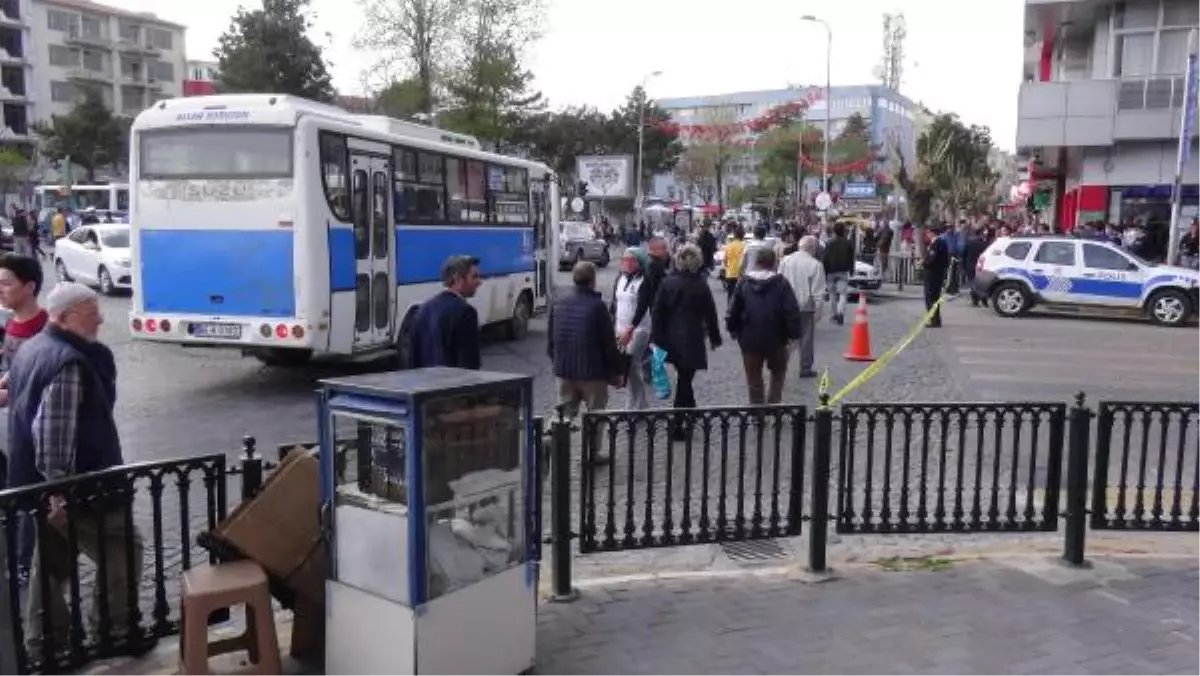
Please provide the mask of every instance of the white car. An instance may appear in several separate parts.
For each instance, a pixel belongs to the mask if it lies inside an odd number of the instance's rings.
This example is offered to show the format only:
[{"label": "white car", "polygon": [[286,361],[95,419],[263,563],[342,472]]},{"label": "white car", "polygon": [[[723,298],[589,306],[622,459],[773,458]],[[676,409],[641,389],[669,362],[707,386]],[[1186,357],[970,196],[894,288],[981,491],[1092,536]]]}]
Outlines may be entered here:
[{"label": "white car", "polygon": [[130,226],[121,224],[98,224],[78,227],[66,237],[58,241],[55,248],[55,267],[59,280],[75,281],[99,287],[100,292],[108,295],[119,289],[130,289],[131,282]]},{"label": "white car", "polygon": [[1067,311],[1138,311],[1156,323],[1167,326],[1183,326],[1198,309],[1198,273],[1194,270],[1148,262],[1103,240],[1081,239],[1059,236],[998,237],[978,260],[974,281],[974,292],[989,299],[995,312],[1006,317],[1021,316],[1036,304]]}]

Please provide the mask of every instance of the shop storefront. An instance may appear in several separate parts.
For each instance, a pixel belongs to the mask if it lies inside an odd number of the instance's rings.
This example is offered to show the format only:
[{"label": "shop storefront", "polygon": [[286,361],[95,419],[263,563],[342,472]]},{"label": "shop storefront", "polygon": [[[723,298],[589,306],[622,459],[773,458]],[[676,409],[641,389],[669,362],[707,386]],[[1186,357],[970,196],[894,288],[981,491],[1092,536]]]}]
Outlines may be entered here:
[{"label": "shop storefront", "polygon": [[[1126,225],[1137,223],[1170,222],[1172,185],[1168,184],[1159,185],[1111,186],[1083,185],[1067,191],[1061,203],[1059,217],[1066,230],[1094,221]],[[1186,223],[1200,215],[1200,185],[1183,185],[1181,193],[1181,222]]]}]

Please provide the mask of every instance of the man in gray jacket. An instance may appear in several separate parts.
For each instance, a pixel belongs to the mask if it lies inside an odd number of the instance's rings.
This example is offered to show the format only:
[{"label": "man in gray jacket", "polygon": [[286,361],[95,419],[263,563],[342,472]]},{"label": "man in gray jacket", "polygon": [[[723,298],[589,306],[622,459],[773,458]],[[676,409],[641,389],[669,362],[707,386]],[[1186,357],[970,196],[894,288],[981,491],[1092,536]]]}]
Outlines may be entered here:
[{"label": "man in gray jacket", "polygon": [[800,356],[800,378],[810,378],[815,376],[814,365],[814,334],[816,322],[820,319],[826,292],[826,279],[823,263],[815,257],[818,242],[816,237],[809,235],[800,239],[797,250],[783,259],[779,266],[779,274],[785,278],[793,288],[801,313],[801,329],[798,345]]}]

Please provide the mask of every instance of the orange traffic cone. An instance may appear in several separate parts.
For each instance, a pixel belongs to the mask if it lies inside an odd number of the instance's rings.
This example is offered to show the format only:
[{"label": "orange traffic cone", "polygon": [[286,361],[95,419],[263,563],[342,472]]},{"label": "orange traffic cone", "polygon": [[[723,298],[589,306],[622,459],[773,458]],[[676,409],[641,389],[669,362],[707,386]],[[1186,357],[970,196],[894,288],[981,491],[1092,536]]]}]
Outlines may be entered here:
[{"label": "orange traffic cone", "polygon": [[854,361],[874,361],[875,359],[871,352],[869,329],[867,314],[865,294],[859,294],[859,301],[852,328],[849,346],[844,355],[846,359]]}]

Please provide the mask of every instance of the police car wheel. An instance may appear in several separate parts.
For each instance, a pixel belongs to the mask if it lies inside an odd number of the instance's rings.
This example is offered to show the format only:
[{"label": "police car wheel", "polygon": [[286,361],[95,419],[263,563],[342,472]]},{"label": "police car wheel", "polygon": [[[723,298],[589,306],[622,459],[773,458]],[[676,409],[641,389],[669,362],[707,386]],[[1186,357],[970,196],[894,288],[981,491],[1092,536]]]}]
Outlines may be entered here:
[{"label": "police car wheel", "polygon": [[1189,298],[1182,292],[1172,289],[1166,289],[1155,294],[1148,303],[1150,317],[1155,323],[1166,326],[1181,326],[1186,323],[1191,310]]},{"label": "police car wheel", "polygon": [[991,306],[998,315],[1006,317],[1016,317],[1025,313],[1031,305],[1032,300],[1029,294],[1020,284],[1013,282],[1006,282],[997,286],[991,293]]}]

